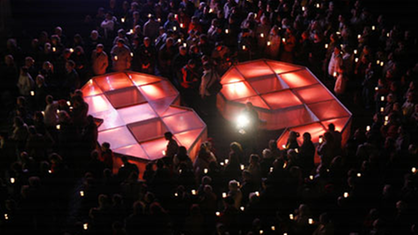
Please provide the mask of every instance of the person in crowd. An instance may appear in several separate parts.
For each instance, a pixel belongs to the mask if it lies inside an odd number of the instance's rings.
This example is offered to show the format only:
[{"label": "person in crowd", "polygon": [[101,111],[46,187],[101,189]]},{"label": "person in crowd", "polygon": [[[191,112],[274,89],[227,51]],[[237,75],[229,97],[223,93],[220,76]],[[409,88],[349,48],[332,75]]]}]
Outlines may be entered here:
[{"label": "person in crowd", "polygon": [[105,74],[108,66],[109,60],[107,55],[105,51],[104,52],[104,48],[103,44],[97,44],[96,48],[92,53],[91,57],[93,73],[96,75],[101,75]]},{"label": "person in crowd", "polygon": [[131,52],[128,46],[125,45],[125,40],[121,39],[119,39],[116,44],[112,49],[110,53],[112,61],[113,70],[116,71],[124,71],[129,69],[131,65],[131,61],[132,57],[131,56]]}]

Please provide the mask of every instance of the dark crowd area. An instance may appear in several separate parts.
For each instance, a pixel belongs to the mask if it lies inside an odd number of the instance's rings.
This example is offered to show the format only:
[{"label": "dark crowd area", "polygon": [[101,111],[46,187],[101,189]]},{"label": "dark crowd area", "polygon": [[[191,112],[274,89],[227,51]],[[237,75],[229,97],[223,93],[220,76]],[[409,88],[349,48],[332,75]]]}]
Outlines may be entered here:
[{"label": "dark crowd area", "polygon": [[[418,106],[417,102],[418,44],[416,28],[402,12],[376,11],[383,8],[378,1],[272,0],[214,0],[202,2],[187,0],[81,1],[53,3],[42,1],[12,1],[10,24],[14,27],[2,43],[0,66],[1,89],[0,176],[0,234],[7,234],[151,234],[294,234],[298,235],[359,234],[418,234],[418,157],[417,134]],[[347,107],[359,110],[366,122],[356,122],[357,115],[353,116],[353,127],[349,139],[343,142],[341,133],[331,123],[320,144],[313,144],[309,133],[291,133],[286,145],[278,147],[275,139],[263,143],[239,142],[225,143],[225,149],[220,149],[215,136],[202,144],[197,156],[189,156],[186,148],[178,145],[170,132],[164,134],[168,144],[163,158],[148,163],[143,173],[128,156],[115,156],[110,143],[98,143],[98,122],[87,113],[89,108],[80,89],[91,77],[112,72],[134,71],[166,77],[180,92],[182,105],[192,107],[205,119],[221,119],[215,105],[217,90],[213,87],[228,69],[237,63],[264,58],[307,66]],[[250,104],[245,110],[257,119],[257,114]],[[246,135],[260,136],[264,133],[260,130],[254,130]],[[313,161],[316,153],[321,158],[318,165]],[[116,167],[116,158],[122,159],[122,167]],[[44,7],[54,3],[53,12]],[[403,8],[408,17],[414,11]]]}]

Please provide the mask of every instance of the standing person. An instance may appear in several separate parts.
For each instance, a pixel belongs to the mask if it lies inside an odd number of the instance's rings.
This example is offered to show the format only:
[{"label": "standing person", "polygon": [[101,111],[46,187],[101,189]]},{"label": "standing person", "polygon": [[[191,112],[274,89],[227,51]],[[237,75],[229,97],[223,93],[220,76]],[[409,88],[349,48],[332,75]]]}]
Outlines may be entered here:
[{"label": "standing person", "polygon": [[118,72],[127,70],[130,68],[131,64],[131,60],[130,49],[125,45],[125,41],[123,39],[119,39],[116,45],[112,48],[111,53],[113,64],[113,70]]},{"label": "standing person", "polygon": [[17,86],[19,90],[19,94],[25,96],[29,96],[34,87],[34,81],[28,71],[28,69],[25,65],[24,67],[22,67],[20,71],[20,75],[18,81]]},{"label": "standing person", "polygon": [[106,73],[106,70],[108,66],[108,57],[106,53],[103,49],[105,49],[104,48],[103,44],[98,44],[93,52],[91,57],[92,63],[92,67],[94,75],[101,75]]},{"label": "standing person", "polygon": [[164,133],[164,135],[165,138],[168,142],[165,152],[165,156],[171,159],[173,159],[174,155],[178,152],[179,146],[175,139],[174,140],[173,135],[171,132],[168,132]]},{"label": "standing person", "polygon": [[182,77],[180,79],[180,83],[181,87],[180,92],[184,94],[183,95],[184,99],[183,102],[190,107],[194,108],[196,107],[196,103],[195,99],[197,98],[197,89],[199,81],[199,76],[196,70],[196,62],[192,59],[188,60],[188,64],[184,66],[181,70]]},{"label": "standing person", "polygon": [[281,61],[287,62],[289,63],[293,63],[293,56],[294,50],[296,43],[296,39],[293,33],[293,29],[287,27],[285,36],[282,40],[283,46],[283,51],[281,54]]},{"label": "standing person", "polygon": [[[214,84],[215,82],[219,81],[219,75],[213,69],[210,63],[211,62],[206,62],[202,65],[204,70],[203,75],[201,79],[201,83],[199,91],[200,96],[203,101],[204,105],[204,107],[206,107],[208,112],[210,112],[214,111],[216,99],[216,92],[215,94],[212,90],[212,93],[209,91]],[[209,115],[204,110],[203,114]]]},{"label": "standing person", "polygon": [[149,74],[154,74],[155,72],[155,66],[156,62],[157,52],[156,47],[151,44],[151,40],[149,37],[145,37],[143,41],[143,43],[139,48],[139,57],[141,72]]}]

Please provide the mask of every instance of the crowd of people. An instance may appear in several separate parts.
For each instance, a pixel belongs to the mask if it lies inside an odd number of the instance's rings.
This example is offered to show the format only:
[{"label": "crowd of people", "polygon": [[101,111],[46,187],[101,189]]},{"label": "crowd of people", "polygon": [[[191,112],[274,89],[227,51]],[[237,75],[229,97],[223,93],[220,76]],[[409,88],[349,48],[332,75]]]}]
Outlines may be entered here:
[{"label": "crowd of people", "polygon": [[[106,6],[98,9],[94,15],[87,15],[77,34],[67,38],[65,29],[58,26],[51,32],[47,29],[34,36],[29,45],[19,45],[19,38],[8,38],[6,50],[1,52],[1,108],[5,129],[0,135],[0,231],[5,234],[39,233],[50,234],[322,234],[418,234],[418,158],[417,133],[418,109],[416,88],[418,72],[418,42],[414,32],[400,25],[387,24],[383,15],[376,16],[359,1],[286,1],[253,1],[217,0],[194,2],[190,0],[154,1],[110,1]],[[149,162],[143,173],[127,156],[121,156],[122,166],[114,171],[115,156],[110,143],[97,143],[98,129],[94,117],[88,115],[88,107],[80,88],[93,76],[129,70],[167,77],[180,91],[183,104],[197,109],[199,114],[206,116],[215,113],[216,83],[232,64],[260,58],[267,58],[306,66],[342,100],[374,114],[370,125],[354,127],[350,137],[345,143],[332,123],[317,147],[312,143],[310,133],[291,133],[285,147],[278,147],[275,140],[262,144],[263,148],[248,154],[239,142],[231,142],[228,157],[220,156],[212,141],[203,143],[197,156],[188,156],[186,148],[177,144],[171,133],[165,133],[168,144],[165,156],[158,160]],[[318,165],[314,161],[315,153],[321,157]]]}]

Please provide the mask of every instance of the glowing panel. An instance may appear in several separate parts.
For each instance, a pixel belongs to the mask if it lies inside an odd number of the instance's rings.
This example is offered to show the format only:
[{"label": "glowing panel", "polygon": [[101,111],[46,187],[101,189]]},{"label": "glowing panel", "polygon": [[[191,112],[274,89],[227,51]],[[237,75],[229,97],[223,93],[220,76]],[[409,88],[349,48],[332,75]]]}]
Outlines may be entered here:
[{"label": "glowing panel", "polygon": [[134,105],[145,102],[146,101],[145,99],[136,87],[130,87],[128,88],[120,89],[107,92],[105,94],[112,105],[116,109],[129,106]]},{"label": "glowing panel", "polygon": [[125,73],[113,73],[115,74],[111,74],[100,76],[101,77],[96,77],[94,81],[97,83],[100,88],[104,91],[114,90],[123,88],[133,86],[132,82]]},{"label": "glowing panel", "polygon": [[112,108],[112,109],[107,110],[99,113],[95,113],[94,116],[94,117],[99,118],[103,120],[103,123],[100,125],[98,130],[100,131],[110,129],[112,129],[116,127],[124,126],[126,124],[125,123],[116,110]]},{"label": "glowing panel", "polygon": [[229,100],[232,100],[239,99],[256,95],[255,91],[245,82],[235,82],[237,83],[232,83],[223,85],[223,87],[221,91],[224,96]]},{"label": "glowing panel", "polygon": [[260,61],[255,61],[253,62],[240,64],[236,66],[236,67],[245,78],[248,79],[255,77],[259,77],[269,75],[273,73],[272,69],[264,62],[266,61],[258,60]]},{"label": "glowing panel", "polygon": [[176,139],[178,140],[181,145],[186,147],[187,149],[191,148],[194,142],[195,141],[199,139],[199,135],[203,134],[201,129],[198,129],[196,130],[187,131],[175,134]]},{"label": "glowing panel", "polygon": [[279,76],[287,83],[289,87],[294,88],[302,87],[312,85],[318,83],[320,83],[312,75],[309,71],[305,69],[306,70],[302,70],[295,72],[280,74]]},{"label": "glowing panel", "polygon": [[[109,142],[113,151],[117,154],[131,156],[130,160],[135,160],[139,168],[145,168],[146,161],[162,158],[162,152],[167,144],[163,136],[166,131],[173,130],[182,140],[182,144],[187,145],[189,154],[192,160],[197,152],[200,143],[205,140],[207,135],[206,126],[202,121],[191,109],[179,107],[180,103],[179,93],[167,79],[155,76],[133,72],[121,72],[95,77],[88,82],[82,89],[85,101],[89,104],[89,114],[101,121],[97,122],[99,133],[99,143]],[[115,165],[120,166],[120,160],[114,159]],[[169,123],[170,129],[166,128]]]},{"label": "glowing panel", "polygon": [[188,130],[197,129],[201,129],[204,125],[201,119],[196,116],[193,112],[184,112],[186,113],[181,113],[166,117],[162,118],[164,122],[172,133],[177,133],[182,132]]},{"label": "glowing panel", "polygon": [[118,112],[126,124],[128,124],[142,121],[155,118],[158,116],[148,103],[143,103],[145,104],[142,104],[130,107],[119,109]]},{"label": "glowing panel", "polygon": [[329,124],[333,123],[335,125],[335,129],[338,131],[342,132],[344,128],[348,122],[349,121],[349,117],[345,117],[341,118],[332,119],[324,121],[320,122],[325,126],[323,127],[327,128]]},{"label": "glowing panel", "polygon": [[267,61],[267,63],[272,69],[276,74],[284,73],[304,68],[301,66],[299,66],[287,63],[274,61]]},{"label": "glowing panel", "polygon": [[144,95],[148,100],[155,100],[164,98],[168,96],[177,95],[178,93],[171,84],[165,81],[149,85],[146,85],[140,86],[140,89]]},{"label": "glowing panel", "polygon": [[[242,112],[245,103],[250,102],[255,106],[260,118],[264,121],[260,128],[271,130],[309,125],[316,123],[321,125],[326,121],[331,119],[336,122],[335,125],[343,125],[344,121],[349,123],[351,113],[347,111],[319,80],[305,67],[282,62],[267,60],[262,59],[239,64],[231,68],[221,79],[221,83],[224,85],[222,90],[217,97],[217,107],[223,117],[232,122],[234,122],[237,116]],[[349,130],[346,129],[343,134],[344,137]]]},{"label": "glowing panel", "polygon": [[88,81],[85,86],[83,86],[81,90],[83,94],[83,96],[92,96],[104,93],[102,91],[92,79]]},{"label": "glowing panel", "polygon": [[269,109],[269,107],[265,102],[260,96],[253,96],[245,98],[237,100],[234,101],[238,102],[242,104],[245,104],[249,102],[250,102],[254,105],[253,106],[265,109]]},{"label": "glowing panel", "polygon": [[157,139],[152,140],[142,143],[141,145],[149,157],[149,160],[155,160],[160,158],[164,156],[163,155],[162,150],[163,152],[166,148],[167,144],[167,140],[166,140],[163,138],[159,138]]},{"label": "glowing panel", "polygon": [[288,88],[287,84],[285,83],[275,75],[270,75],[256,79],[250,80],[249,82],[252,87],[260,94],[263,94],[269,92],[282,90]]},{"label": "glowing panel", "polygon": [[86,97],[84,98],[85,100],[89,105],[89,114],[94,114],[96,113],[105,111],[113,108],[109,101],[107,99],[104,95],[98,95],[96,96]]},{"label": "glowing panel", "polygon": [[233,83],[236,82],[242,81],[244,80],[243,76],[239,73],[237,69],[233,68],[228,71],[227,71],[221,80],[221,84]]},{"label": "glowing panel", "polygon": [[262,96],[262,97],[272,109],[279,109],[286,108],[294,106],[302,105],[302,103],[299,99],[299,98],[294,95],[290,90],[283,90],[285,91],[276,92],[263,95]]},{"label": "glowing panel", "polygon": [[115,149],[129,145],[131,145],[137,143],[137,142],[130,133],[128,129],[124,126],[112,129],[101,131],[98,138],[99,143],[108,142],[110,143],[112,148]]},{"label": "glowing panel", "polygon": [[132,133],[135,137],[138,142],[142,142],[153,139],[161,137],[165,134],[164,133],[168,131],[166,127],[163,122],[159,119],[150,119],[152,120],[148,120],[141,122],[130,124],[128,126]]},{"label": "glowing panel", "polygon": [[333,118],[348,116],[349,116],[349,113],[342,107],[340,103],[334,100],[329,100],[331,101],[326,101],[308,105],[308,106],[316,116],[317,116],[320,121],[325,120]]},{"label": "glowing panel", "polygon": [[132,144],[134,145],[130,145],[123,147],[112,150],[115,152],[117,152],[120,154],[136,157],[142,159],[149,159],[149,158],[146,153],[143,149],[139,144]]},{"label": "glowing panel", "polygon": [[295,94],[296,93],[301,97],[304,102],[308,104],[317,102],[322,101],[329,100],[333,99],[333,97],[327,89],[325,88],[320,84],[315,84],[317,85],[310,86],[308,87],[295,90]]},{"label": "glowing panel", "polygon": [[161,78],[147,74],[131,73],[127,72],[128,75],[136,86],[140,86],[143,85],[157,82],[161,81]]}]

